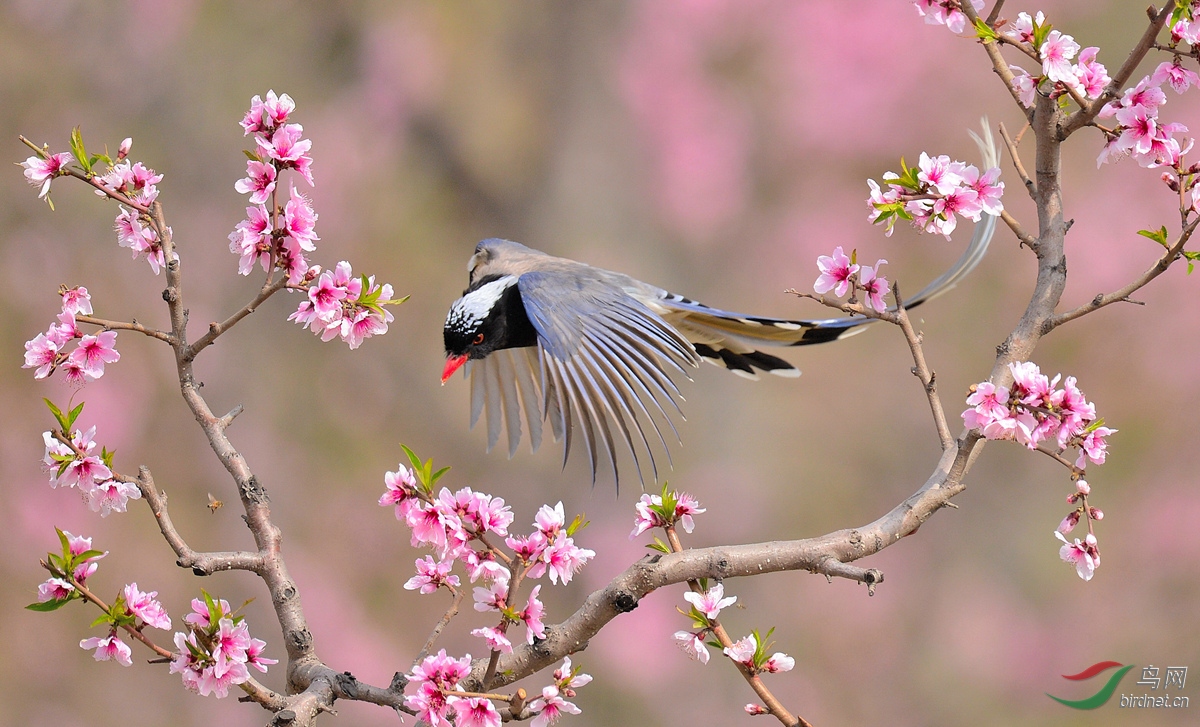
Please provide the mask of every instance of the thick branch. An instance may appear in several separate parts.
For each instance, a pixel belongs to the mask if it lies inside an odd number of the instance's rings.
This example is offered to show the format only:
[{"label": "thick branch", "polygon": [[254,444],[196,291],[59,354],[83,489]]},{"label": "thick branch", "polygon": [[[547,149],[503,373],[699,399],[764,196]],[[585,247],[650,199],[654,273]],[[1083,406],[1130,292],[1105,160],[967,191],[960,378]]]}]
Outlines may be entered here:
[{"label": "thick branch", "polygon": [[[592,593],[574,614],[560,624],[548,627],[546,639],[532,645],[521,645],[500,659],[498,682],[508,684],[538,671],[568,655],[586,648],[590,639],[619,614],[633,610],[644,596],[659,588],[701,578],[722,579],[784,571],[807,571],[848,578],[871,585],[883,581],[880,571],[847,565],[852,561],[878,552],[917,530],[929,517],[965,488],[961,479],[983,442],[970,431],[961,437],[957,447],[944,451],[936,471],[919,490],[882,517],[865,526],[808,539],[695,549],[676,554],[648,556],[637,562],[602,589]],[[483,658],[472,665],[472,678],[478,681],[487,665]]]}]

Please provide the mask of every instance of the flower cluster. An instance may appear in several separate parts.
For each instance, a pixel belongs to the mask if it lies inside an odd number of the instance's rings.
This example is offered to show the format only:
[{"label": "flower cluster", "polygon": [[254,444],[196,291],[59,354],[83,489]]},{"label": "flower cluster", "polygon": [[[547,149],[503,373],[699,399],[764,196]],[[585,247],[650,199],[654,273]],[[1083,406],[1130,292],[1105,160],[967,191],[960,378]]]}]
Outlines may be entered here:
[{"label": "flower cluster", "polygon": [[251,637],[244,617],[236,615],[225,600],[216,600],[203,592],[203,599],[192,599],[192,612],[183,618],[190,628],[187,632],[175,632],[174,639],[177,651],[170,665],[170,673],[179,673],[186,688],[203,696],[213,695],[219,698],[227,697],[229,688],[250,680],[249,666],[265,673],[268,666],[279,662],[262,656],[266,643]]},{"label": "flower cluster", "polygon": [[[93,311],[90,295],[85,287],[77,287],[68,289],[64,286],[60,289],[62,307],[56,323],[50,325],[48,330],[25,343],[25,362],[22,368],[34,368],[35,379],[44,379],[61,367],[68,382],[74,385],[81,385],[104,376],[105,364],[117,362],[121,356],[115,348],[117,331],[103,331],[94,335],[85,335],[78,327],[76,319],[77,314],[91,315]],[[70,342],[78,338],[80,342],[69,353],[65,350]]]},{"label": "flower cluster", "polygon": [[125,586],[115,602],[96,623],[108,626],[107,636],[89,638],[79,641],[80,648],[93,651],[93,658],[97,661],[114,661],[127,667],[132,665],[132,650],[118,635],[121,629],[125,628],[140,632],[147,626],[169,631],[172,622],[160,603],[156,599],[157,591],[141,592],[135,582]]},{"label": "flower cluster", "polygon": [[[408,676],[410,682],[417,685],[416,693],[405,697],[405,706],[415,711],[417,718],[433,727],[454,724],[458,727],[501,727],[502,716],[488,697],[478,695],[460,694],[463,690],[460,684],[470,673],[470,654],[458,660],[448,655],[443,648],[435,655],[427,656]],[[532,718],[531,727],[545,727],[556,722],[565,714],[578,714],[582,711],[567,699],[575,697],[576,689],[589,683],[593,678],[573,666],[568,656],[562,666],[553,673],[554,684],[544,687],[540,697],[531,701],[528,706]],[[454,713],[453,723],[449,716],[451,709]]]},{"label": "flower cluster", "polygon": [[316,250],[315,226],[318,216],[309,200],[291,184],[285,202],[279,202],[281,173],[291,169],[313,187],[311,140],[302,138],[303,126],[289,121],[296,107],[290,96],[269,91],[265,100],[256,95],[241,123],[245,134],[254,136],[256,151],[248,152],[247,175],[235,183],[235,190],[250,197],[245,217],[229,236],[231,252],[240,256],[239,273],[248,276],[257,264],[268,274],[275,268],[285,271],[290,288],[308,291],[308,297],[289,318],[328,341],[338,336],[354,350],[367,338],[386,333],[393,316],[385,307],[401,303],[406,299],[394,299],[391,284],[376,284],[374,276],[353,277],[350,263],[342,261],[331,271],[308,263],[307,255]]},{"label": "flower cluster", "polygon": [[862,291],[866,305],[877,312],[883,312],[886,308],[884,297],[889,290],[889,281],[879,273],[880,267],[888,261],[881,259],[873,266],[861,266],[854,262],[856,251],[847,256],[839,245],[830,256],[818,256],[817,263],[820,274],[814,284],[814,291],[821,296],[831,291],[838,297],[843,297],[849,292],[855,294]]},{"label": "flower cluster", "polygon": [[696,498],[689,494],[670,491],[665,484],[660,495],[643,494],[635,507],[637,514],[634,528],[630,535],[630,540],[653,528],[673,527],[677,521],[686,533],[691,533],[694,528],[693,515],[704,513],[705,509],[700,507]]},{"label": "flower cluster", "polygon": [[290,284],[299,285],[310,272],[305,254],[315,251],[317,215],[308,200],[291,185],[286,203],[281,207],[276,203],[279,172],[289,169],[296,171],[310,186],[314,185],[311,168],[312,158],[308,154],[313,142],[302,138],[303,126],[287,122],[295,108],[295,102],[286,94],[278,96],[270,90],[265,101],[257,95],[253,97],[250,109],[241,122],[245,135],[253,135],[257,151],[248,153],[247,176],[234,184],[239,193],[250,195],[251,207],[246,208],[247,218],[238,223],[229,237],[231,252],[240,255],[239,272],[248,276],[257,262],[267,273],[274,267],[285,270]]},{"label": "flower cluster", "polygon": [[[515,518],[503,499],[466,488],[453,492],[443,487],[435,498],[432,486],[446,470],[433,473],[431,461],[423,463],[406,448],[414,469],[400,465],[397,471],[385,473],[386,490],[378,504],[394,507],[395,515],[411,529],[411,545],[432,547],[437,556],[426,555],[416,561],[416,574],[405,583],[405,588],[429,595],[444,587],[453,591],[462,585],[459,576],[452,573],[455,563],[461,563],[472,583],[482,579],[486,585],[474,588],[475,611],[496,612],[502,616],[499,625],[474,629],[471,633],[483,639],[490,650],[510,653],[513,647],[506,632],[510,624],[525,623],[527,643],[545,637],[544,607],[539,598],[541,585],[534,586],[523,609],[516,607],[516,590],[524,578],[537,579],[548,573],[552,583],[568,583],[579,569],[596,554],[575,544],[572,535],[579,526],[578,518],[568,526],[562,504],[541,507],[535,518],[534,531],[526,536],[510,535],[508,530]],[[507,555],[486,541],[488,532],[504,538],[513,556]]]},{"label": "flower cluster", "polygon": [[[771,644],[755,631],[723,650],[724,654],[753,673],[779,673],[789,671],[794,667],[794,659],[781,652],[776,652],[768,657],[767,653]],[[771,631],[768,631],[766,638],[770,637]]]},{"label": "flower cluster", "polygon": [[[122,205],[114,222],[114,228],[120,246],[130,248],[134,258],[145,257],[153,272],[157,275],[165,264],[164,252],[159,232],[149,216],[144,212]],[[113,192],[147,210],[158,197],[157,183],[162,181],[163,175],[156,173],[139,162],[117,161],[106,174],[95,178],[107,191],[97,189],[97,194],[111,197]],[[127,153],[132,140],[127,139],[121,146],[123,153]]]},{"label": "flower cluster", "polygon": [[987,381],[975,385],[966,403],[972,406],[961,414],[966,427],[980,430],[987,439],[1013,439],[1035,450],[1042,441],[1055,439],[1059,450],[1073,445],[1080,450],[1074,466],[1082,471],[1089,460],[1096,464],[1104,464],[1107,451],[1106,437],[1116,431],[1103,426],[1103,421],[1097,418],[1095,406],[1086,400],[1074,377],[1067,376],[1061,389],[1057,388],[1061,376],[1057,375],[1051,380],[1032,362],[1016,362],[1008,364],[1014,380],[1012,387],[997,386]]},{"label": "flower cluster", "polygon": [[1179,59],[1173,62],[1163,62],[1154,73],[1145,77],[1133,87],[1126,90],[1122,96],[1106,105],[1099,113],[1099,118],[1114,118],[1117,125],[1109,134],[1107,141],[1097,158],[1097,166],[1129,156],[1136,160],[1142,167],[1179,166],[1183,155],[1191,149],[1192,141],[1188,140],[1184,146],[1173,134],[1188,131],[1186,126],[1178,122],[1164,123],[1158,119],[1160,107],[1166,103],[1167,97],[1161,86],[1168,83],[1180,93],[1196,82],[1197,74],[1181,67]]},{"label": "flower cluster", "polygon": [[[957,34],[963,33],[966,27],[968,18],[962,10],[962,0],[915,0],[914,5],[927,24],[944,25]],[[970,0],[972,8],[977,12],[985,6],[983,0]]]},{"label": "flower cluster", "polygon": [[1094,99],[1099,97],[1111,81],[1105,66],[1096,60],[1099,49],[1095,47],[1082,48],[1071,36],[1052,29],[1040,11],[1033,17],[1023,11],[1006,30],[1006,37],[1011,41],[1028,48],[1041,63],[1041,75],[1032,75],[1019,66],[1009,65],[1014,74],[1013,85],[1020,101],[1027,108],[1033,106],[1037,91],[1044,81],[1060,89],[1069,89],[1086,98]]},{"label": "flower cluster", "polygon": [[85,585],[88,578],[96,572],[99,560],[107,555],[107,551],[101,552],[92,549],[92,538],[76,536],[67,531],[55,529],[62,545],[62,554],[47,554],[46,564],[50,567],[52,577],[38,586],[38,593],[36,610],[53,610],[78,597],[78,587]]},{"label": "flower cluster", "polygon": [[49,482],[52,488],[62,487],[71,488],[77,487],[91,510],[106,518],[111,512],[126,512],[128,500],[141,498],[140,492],[135,484],[114,478],[111,467],[113,453],[104,448],[98,454],[94,452],[96,445],[94,440],[96,429],[95,425],[85,432],[75,428],[69,438],[70,444],[64,443],[51,431],[43,432],[45,448],[43,461],[49,472]]},{"label": "flower cluster", "polygon": [[900,175],[890,171],[883,175],[883,181],[888,187],[885,192],[874,180],[868,180],[871,195],[867,201],[870,212],[868,218],[874,224],[885,223],[885,234],[890,237],[897,219],[909,220],[918,230],[937,232],[949,239],[956,226],[958,215],[977,223],[983,214],[998,215],[1004,210],[1001,200],[1005,184],[999,181],[1000,169],[994,167],[981,174],[978,168],[960,161],[953,161],[946,155],[931,157],[922,151],[917,167],[909,168],[902,158]]},{"label": "flower cluster", "polygon": [[736,602],[736,596],[724,597],[723,584],[718,583],[706,591],[685,593],[684,598],[690,605],[690,609],[685,615],[692,619],[694,630],[678,630],[674,635],[677,644],[690,658],[706,665],[710,657],[705,641],[715,627],[720,611]]},{"label": "flower cluster", "polygon": [[308,289],[308,297],[288,319],[310,329],[324,341],[340,336],[352,349],[356,349],[365,338],[386,333],[394,315],[383,306],[403,302],[393,299],[393,287],[389,284],[376,285],[374,276],[353,277],[350,262],[342,261],[332,270],[321,271],[315,265],[310,274],[319,274]]}]

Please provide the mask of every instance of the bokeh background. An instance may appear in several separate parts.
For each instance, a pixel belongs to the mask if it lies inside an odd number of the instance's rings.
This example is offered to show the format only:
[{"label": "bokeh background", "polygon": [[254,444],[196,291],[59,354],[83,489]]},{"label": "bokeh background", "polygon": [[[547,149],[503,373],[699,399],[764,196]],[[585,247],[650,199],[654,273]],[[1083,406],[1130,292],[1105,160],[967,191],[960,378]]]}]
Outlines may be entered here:
[{"label": "bokeh background", "polygon": [[[408,665],[447,601],[402,590],[416,556],[404,528],[375,503],[404,443],[453,469],[443,483],[503,495],[526,528],[539,504],[560,501],[592,522],[577,540],[600,554],[570,585],[544,592],[552,622],[639,557],[648,538],[629,541],[637,483],[591,485],[579,456],[562,472],[557,448],[485,455],[483,432],[467,430],[468,388],[460,378],[440,388],[442,317],[466,283],[464,266],[477,239],[496,235],[628,273],[714,305],[770,316],[827,317],[826,311],[781,292],[812,285],[816,256],[839,244],[888,261],[887,275],[913,292],[958,257],[970,225],[951,242],[902,228],[890,239],[866,223],[865,181],[925,151],[975,159],[966,131],[985,114],[1017,131],[1021,120],[976,43],[923,23],[909,2],[634,0],[624,2],[257,2],[9,0],[0,6],[0,138],[11,162],[29,156],[17,133],[62,150],[77,123],[93,149],[134,137],[133,156],[166,175],[159,189],[181,253],[194,331],[250,299],[260,282],[238,276],[225,238],[244,213],[241,117],[252,95],[287,91],[314,147],[320,264],[346,260],[411,295],[389,333],[352,352],[285,321],[298,299],[274,299],[201,357],[196,368],[215,410],[246,406],[230,434],[268,489],[321,657],[378,685]],[[818,725],[1192,725],[1200,708],[1196,375],[1198,281],[1176,268],[1138,296],[1145,306],[1114,306],[1053,333],[1036,352],[1043,371],[1071,373],[1114,428],[1109,464],[1091,470],[1104,564],[1089,584],[1059,560],[1053,533],[1072,487],[1060,466],[1008,444],[989,444],[970,474],[968,490],[906,541],[865,562],[888,577],[872,598],[862,586],[800,573],[729,582],[739,606],[724,619],[735,635],[776,625],[776,647],[796,657],[796,670],[769,680],[788,705]],[[69,493],[46,486],[40,434],[51,421],[39,398],[87,400],[83,424],[95,424],[124,472],[150,465],[183,533],[197,549],[249,548],[231,484],[180,401],[168,350],[121,332],[122,360],[81,393],[21,369],[22,344],[51,323],[59,283],[88,286],[99,314],[166,326],[159,279],[114,242],[113,207],[67,179],[55,183],[52,213],[12,166],[0,179],[0,361],[0,549],[0,722],[15,725],[262,724],[258,708],[190,695],[163,666],[98,664],[77,647],[94,615],[76,606],[48,616],[23,610],[44,576],[36,561],[56,545],[53,526],[91,535],[109,554],[91,583],[106,596],[130,580],[157,592],[177,621],[201,587],[235,602],[251,597],[251,630],[283,655],[260,584],[243,573],[198,580],[178,569],[143,505],[102,520]],[[918,487],[936,463],[936,439],[901,336],[879,327],[842,343],[786,354],[805,371],[801,379],[747,382],[708,366],[685,388],[687,420],[670,479],[708,507],[689,546],[806,537],[871,521]],[[579,693],[577,724],[738,724],[752,694],[733,669],[689,662],[672,643],[683,587],[657,592],[610,625],[575,660],[597,679]],[[1178,222],[1158,175],[1127,162],[1096,169],[1100,134],[1087,130],[1064,151],[1071,306],[1125,283],[1154,260],[1157,248],[1135,231]],[[960,289],[919,310],[927,351],[952,417],[970,384],[982,379],[1031,291],[1035,260],[1002,228],[986,261]],[[1071,684],[1059,676],[1108,659],[1145,666],[1190,666],[1190,710],[1072,712],[1043,696],[1086,697],[1099,683]],[[1145,23],[1136,2],[1062,2],[1006,7],[1006,15],[1040,8],[1115,70]],[[342,703],[329,724],[393,725],[397,717],[373,706]],[[469,609],[439,643],[455,653],[482,651],[466,631],[485,622]],[[1163,118],[1200,127],[1195,98],[1170,95]],[[1033,229],[1032,207],[1007,163],[1008,208]],[[207,493],[233,504],[210,514]],[[282,687],[278,668],[264,682]]]}]

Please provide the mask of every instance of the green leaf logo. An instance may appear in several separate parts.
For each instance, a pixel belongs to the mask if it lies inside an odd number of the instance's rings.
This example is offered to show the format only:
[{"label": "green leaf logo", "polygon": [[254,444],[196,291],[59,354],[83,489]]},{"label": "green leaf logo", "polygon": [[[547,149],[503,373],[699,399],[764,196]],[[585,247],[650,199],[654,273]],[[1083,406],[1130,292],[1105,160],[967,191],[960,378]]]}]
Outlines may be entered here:
[{"label": "green leaf logo", "polygon": [[1112,696],[1121,680],[1127,672],[1134,668],[1134,665],[1122,665],[1118,662],[1111,661],[1097,663],[1077,674],[1071,675],[1063,675],[1065,679],[1076,680],[1086,680],[1114,667],[1120,667],[1100,690],[1090,697],[1080,700],[1068,700],[1046,693],[1050,698],[1070,708],[1082,710],[1088,710],[1095,709],[1105,704]]}]

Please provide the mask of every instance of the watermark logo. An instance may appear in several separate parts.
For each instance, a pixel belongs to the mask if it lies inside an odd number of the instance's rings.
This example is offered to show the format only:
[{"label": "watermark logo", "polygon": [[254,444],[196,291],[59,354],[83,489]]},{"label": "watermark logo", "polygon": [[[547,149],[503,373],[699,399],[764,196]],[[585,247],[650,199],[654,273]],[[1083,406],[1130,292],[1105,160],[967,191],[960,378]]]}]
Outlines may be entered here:
[{"label": "watermark logo", "polygon": [[1068,700],[1046,693],[1050,698],[1070,708],[1082,710],[1089,710],[1098,708],[1108,702],[1118,687],[1119,683],[1126,673],[1133,669],[1135,665],[1124,665],[1115,661],[1107,661],[1094,664],[1081,672],[1071,675],[1062,675],[1066,679],[1076,681],[1088,680],[1115,667],[1120,668],[1110,676],[1105,684],[1093,696],[1080,700]]},{"label": "watermark logo", "polygon": [[[1142,668],[1142,678],[1136,683],[1153,691],[1163,690],[1162,694],[1121,694],[1119,704],[1120,708],[1185,708],[1189,706],[1188,696],[1171,695],[1167,691],[1173,687],[1183,690],[1186,686],[1187,666],[1170,666],[1163,669],[1151,665]],[[1085,681],[1116,668],[1096,693],[1084,699],[1069,700],[1046,693],[1050,698],[1072,709],[1085,710],[1097,709],[1109,702],[1123,678],[1135,665],[1125,665],[1115,661],[1099,662],[1076,674],[1062,676],[1071,681]]]}]

